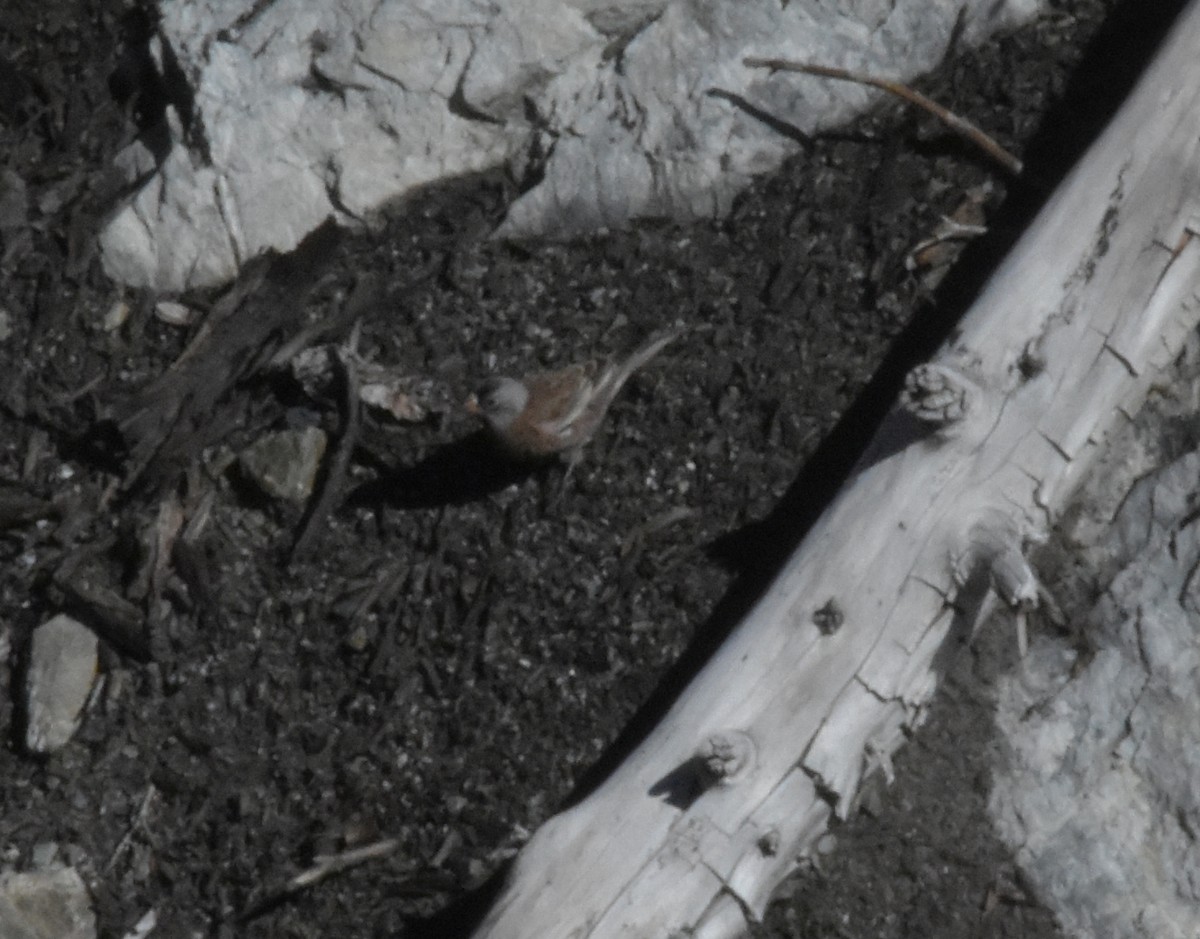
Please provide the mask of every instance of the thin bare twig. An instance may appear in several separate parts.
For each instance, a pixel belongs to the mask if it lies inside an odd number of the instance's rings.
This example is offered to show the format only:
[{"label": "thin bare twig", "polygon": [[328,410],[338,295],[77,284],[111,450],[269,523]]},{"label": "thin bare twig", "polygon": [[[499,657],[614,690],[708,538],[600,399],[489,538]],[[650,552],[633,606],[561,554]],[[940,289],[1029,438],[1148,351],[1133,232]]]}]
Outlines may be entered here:
[{"label": "thin bare twig", "polygon": [[344,393],[342,431],[320,493],[310,509],[292,549],[290,561],[295,562],[303,558],[312,547],[327,518],[333,511],[341,497],[353,449],[358,437],[360,417],[359,384],[358,373],[354,362],[360,323],[355,323],[349,343],[340,349],[336,359],[341,367]]},{"label": "thin bare twig", "polygon": [[105,873],[109,872],[120,857],[130,846],[137,831],[145,830],[153,804],[158,792],[154,784],[148,784],[138,811],[128,827],[125,833],[111,853],[103,869]]},{"label": "thin bare twig", "polygon": [[742,63],[748,67],[765,68],[777,71],[789,71],[852,82],[881,89],[921,108],[940,121],[953,132],[979,148],[1004,169],[1014,175],[1021,175],[1023,162],[979,128],[923,94],[902,83],[840,68],[780,59],[746,57]]},{"label": "thin bare twig", "polygon": [[299,892],[320,883],[336,874],[369,861],[383,858],[395,852],[401,846],[400,838],[389,838],[331,855],[317,855],[312,866],[292,877],[278,889],[253,904],[238,917],[241,922],[247,922],[280,905]]},{"label": "thin bare twig", "polygon": [[400,845],[400,839],[392,838],[382,840],[357,848],[331,855],[322,855],[315,857],[313,866],[298,874],[289,881],[285,889],[290,893],[318,884],[333,875],[368,861],[383,858],[394,852]]}]

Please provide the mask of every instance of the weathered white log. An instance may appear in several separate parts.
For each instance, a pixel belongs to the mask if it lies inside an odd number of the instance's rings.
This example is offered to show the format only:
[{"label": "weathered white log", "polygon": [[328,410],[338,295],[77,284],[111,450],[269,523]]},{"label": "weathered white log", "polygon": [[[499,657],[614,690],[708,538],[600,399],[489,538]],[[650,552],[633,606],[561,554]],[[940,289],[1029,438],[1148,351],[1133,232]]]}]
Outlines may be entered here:
[{"label": "weathered white log", "polygon": [[106,271],[117,280],[167,291],[208,285],[232,278],[241,264],[270,248],[286,252],[329,217],[354,223],[423,185],[506,164],[533,184],[510,208],[504,235],[576,234],[646,216],[706,217],[722,213],[751,178],[779,165],[798,145],[750,113],[757,107],[809,134],[862,112],[879,94],[845,83],[746,74],[740,63],[744,54],[768,43],[773,54],[839,64],[906,79],[930,69],[943,58],[958,25],[966,45],[1031,18],[1046,0],[760,0],[732,3],[720,0],[342,0],[160,0],[162,16],[152,50],[164,71],[186,82],[192,101],[169,113],[167,150],[153,154],[139,143],[120,159],[146,185],[111,219],[100,240]]},{"label": "weathered white log", "polygon": [[889,756],[920,718],[937,682],[930,663],[955,619],[971,619],[967,601],[990,588],[1019,613],[1035,603],[1039,587],[1021,549],[1044,535],[1113,429],[1137,409],[1200,318],[1200,58],[1200,0],[1193,0],[1119,115],[1055,194],[967,314],[954,340],[912,377],[904,402],[891,413],[851,481],[825,513],[766,594],[639,748],[587,799],[544,824],[518,856],[503,894],[476,934],[479,939],[641,937],[732,937],[761,915],[773,890],[822,832],[832,811],[845,816],[865,775],[890,769]]}]

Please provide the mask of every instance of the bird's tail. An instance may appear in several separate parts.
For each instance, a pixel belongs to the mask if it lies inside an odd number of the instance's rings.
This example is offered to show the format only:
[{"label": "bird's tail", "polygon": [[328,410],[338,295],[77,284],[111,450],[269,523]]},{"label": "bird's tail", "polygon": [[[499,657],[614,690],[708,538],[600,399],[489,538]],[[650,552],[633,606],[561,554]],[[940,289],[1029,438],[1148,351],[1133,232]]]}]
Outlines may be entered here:
[{"label": "bird's tail", "polygon": [[659,353],[662,349],[681,335],[683,331],[682,327],[673,327],[654,334],[638,347],[616,366],[608,382],[610,399],[615,396],[633,373],[644,366]]}]

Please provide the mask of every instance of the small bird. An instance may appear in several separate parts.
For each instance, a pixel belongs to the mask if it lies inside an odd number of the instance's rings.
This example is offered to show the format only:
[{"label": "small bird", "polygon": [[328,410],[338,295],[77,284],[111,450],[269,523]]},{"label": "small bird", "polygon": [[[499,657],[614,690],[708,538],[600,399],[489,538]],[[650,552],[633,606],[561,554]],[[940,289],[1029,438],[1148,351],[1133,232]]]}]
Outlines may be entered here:
[{"label": "small bird", "polygon": [[653,336],[622,361],[598,360],[573,365],[559,370],[531,375],[519,380],[504,376],[491,377],[465,402],[467,412],[481,416],[492,433],[512,455],[526,460],[559,455],[572,467],[578,460],[583,447],[592,439],[616,396],[630,376],[678,336],[680,331],[676,329]]}]

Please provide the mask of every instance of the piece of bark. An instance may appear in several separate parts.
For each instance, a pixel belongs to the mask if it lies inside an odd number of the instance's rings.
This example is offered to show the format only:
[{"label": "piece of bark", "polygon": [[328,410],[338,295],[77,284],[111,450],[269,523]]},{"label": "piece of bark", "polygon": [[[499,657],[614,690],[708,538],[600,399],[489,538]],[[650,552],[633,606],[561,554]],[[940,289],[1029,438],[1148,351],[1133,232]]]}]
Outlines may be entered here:
[{"label": "piece of bark", "polygon": [[218,441],[236,425],[243,415],[239,407],[223,408],[230,391],[265,365],[294,329],[299,329],[296,314],[340,237],[336,229],[329,225],[311,234],[298,250],[285,257],[263,257],[246,266],[239,281],[216,303],[190,343],[169,370],[129,397],[107,403],[103,410],[115,423],[128,448],[131,461],[124,483],[128,487],[147,473],[158,481],[170,479],[206,447]]},{"label": "piece of bark", "polygon": [[356,326],[350,346],[338,357],[344,385],[342,425],[336,448],[326,472],[320,494],[310,507],[292,546],[290,562],[295,564],[312,549],[329,518],[341,499],[355,442],[358,438],[360,419],[359,382],[352,356],[357,342],[358,330]]},{"label": "piece of bark", "polygon": [[59,510],[50,502],[36,496],[29,490],[16,483],[0,482],[0,531],[21,526],[33,521],[57,514]]},{"label": "piece of bark", "polygon": [[142,609],[130,601],[120,592],[107,585],[107,578],[93,565],[97,558],[87,549],[78,549],[63,560],[53,574],[53,583],[63,593],[71,608],[89,624],[97,634],[123,653],[141,661],[149,661],[152,657],[152,641]]},{"label": "piece of bark", "polygon": [[[648,737],[593,794],[541,827],[515,862],[510,879],[476,938],[661,936],[732,937],[761,916],[775,887],[812,848],[831,814],[848,815],[864,776],[890,770],[889,756],[921,718],[937,683],[931,662],[953,624],[977,619],[964,597],[975,584],[1020,615],[1038,602],[1039,586],[1022,553],[1027,544],[1044,536],[1104,444],[1107,435],[1136,411],[1200,319],[1200,58],[1200,2],[1192,2],[1120,113],[1045,207],[933,362],[914,371],[904,400],[888,417],[855,473],[757,605]],[[727,751],[737,769],[716,779],[699,770]]]}]

